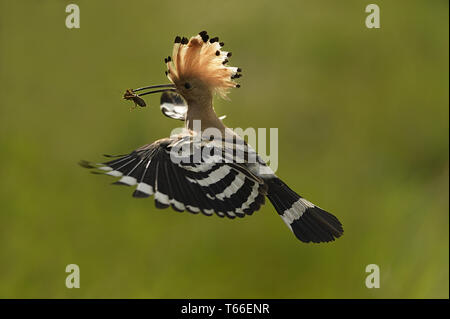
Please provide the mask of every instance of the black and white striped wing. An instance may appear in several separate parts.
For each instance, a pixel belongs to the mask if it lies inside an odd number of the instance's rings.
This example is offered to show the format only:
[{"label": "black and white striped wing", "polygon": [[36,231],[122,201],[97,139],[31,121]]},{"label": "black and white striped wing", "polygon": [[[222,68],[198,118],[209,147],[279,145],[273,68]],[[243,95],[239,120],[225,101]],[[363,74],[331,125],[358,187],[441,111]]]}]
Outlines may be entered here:
[{"label": "black and white striped wing", "polygon": [[178,94],[170,92],[165,92],[161,95],[160,104],[160,109],[164,115],[170,118],[184,121],[187,111],[187,105],[183,98]]},{"label": "black and white striped wing", "polygon": [[[95,169],[95,173],[101,173],[115,177],[121,177],[114,183],[131,186],[136,186],[133,197],[148,197],[153,195],[156,207],[161,208],[171,207],[175,210],[181,212],[186,210],[192,213],[197,213],[201,212],[206,215],[216,214],[221,217],[235,218],[250,215],[264,204],[266,190],[266,186],[263,180],[252,173],[242,163],[224,162],[221,156],[207,156],[199,162],[195,162],[192,158],[179,162],[180,158],[171,157],[171,152],[174,146],[192,143],[188,136],[179,138],[159,140],[152,144],[144,146],[129,154],[101,164],[93,164],[86,162],[79,163],[84,167]],[[207,143],[199,143],[198,147],[202,151],[209,147]],[[180,157],[186,156],[181,153]]]},{"label": "black and white striped wing", "polygon": [[[186,116],[187,110],[187,105],[185,101],[179,94],[171,92],[165,92],[161,95],[160,102],[160,108],[163,114],[167,117],[178,120],[184,121]],[[224,115],[219,117],[220,121],[227,117]]]}]

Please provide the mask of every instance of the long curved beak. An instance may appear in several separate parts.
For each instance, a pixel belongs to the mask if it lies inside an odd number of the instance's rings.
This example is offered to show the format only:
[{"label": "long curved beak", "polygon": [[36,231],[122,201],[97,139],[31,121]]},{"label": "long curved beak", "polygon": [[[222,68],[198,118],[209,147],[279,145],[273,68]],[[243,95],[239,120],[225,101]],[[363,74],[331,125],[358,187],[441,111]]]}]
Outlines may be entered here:
[{"label": "long curved beak", "polygon": [[[135,89],[127,89],[123,97],[126,100],[131,100],[137,105],[143,107],[147,106],[146,105],[145,101],[140,97],[142,96],[155,93],[159,93],[163,92],[170,91],[174,92],[176,88],[174,84],[166,84],[162,85],[156,85],[143,87]],[[146,90],[151,90],[146,92],[140,93],[138,94],[137,92],[145,91]]]}]

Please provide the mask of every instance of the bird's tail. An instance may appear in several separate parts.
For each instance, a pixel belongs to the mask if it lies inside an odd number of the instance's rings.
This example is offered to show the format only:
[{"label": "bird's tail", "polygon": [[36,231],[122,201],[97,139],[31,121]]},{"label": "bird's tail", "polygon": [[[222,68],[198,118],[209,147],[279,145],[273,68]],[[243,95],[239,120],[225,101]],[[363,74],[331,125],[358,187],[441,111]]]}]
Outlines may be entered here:
[{"label": "bird's tail", "polygon": [[343,234],[343,229],[342,225],[336,217],[311,203],[297,194],[287,186],[284,182],[277,178],[273,178],[268,181],[268,197],[271,202],[283,220],[292,231],[298,239],[304,242],[312,242],[316,243],[333,241],[338,238]]}]

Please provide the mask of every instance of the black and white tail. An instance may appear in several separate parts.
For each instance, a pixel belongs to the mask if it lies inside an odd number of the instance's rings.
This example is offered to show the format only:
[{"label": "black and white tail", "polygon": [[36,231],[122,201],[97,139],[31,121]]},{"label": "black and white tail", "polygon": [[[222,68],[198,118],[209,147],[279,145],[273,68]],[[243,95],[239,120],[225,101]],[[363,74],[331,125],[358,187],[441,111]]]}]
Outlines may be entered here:
[{"label": "black and white tail", "polygon": [[282,181],[279,178],[275,177],[266,181],[268,185],[268,194],[267,196],[283,220],[292,231],[298,239],[304,242],[312,242],[316,243],[333,241],[338,238],[343,234],[343,229],[342,225],[336,217],[311,203],[297,194],[292,190]]}]

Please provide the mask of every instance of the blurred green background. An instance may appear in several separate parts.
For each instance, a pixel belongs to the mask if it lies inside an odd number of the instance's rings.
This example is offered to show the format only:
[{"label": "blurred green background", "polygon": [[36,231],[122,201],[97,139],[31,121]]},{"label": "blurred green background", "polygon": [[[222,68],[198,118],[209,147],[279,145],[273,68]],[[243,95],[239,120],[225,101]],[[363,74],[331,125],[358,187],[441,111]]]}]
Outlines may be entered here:
[{"label": "blurred green background", "polygon": [[[449,86],[448,1],[375,1],[381,7],[381,29],[365,28],[365,7],[370,1],[128,1],[74,1],[81,9],[81,29],[65,28],[65,7],[70,1],[26,1],[0,0],[0,159],[0,298],[437,298],[449,298]],[[91,175],[76,164],[81,159],[101,161],[101,154],[120,154],[167,135],[180,123],[164,117],[159,110],[159,96],[147,97],[150,107],[131,112],[121,96],[125,88],[165,82],[163,58],[170,54],[175,35],[191,36],[202,30],[218,36],[234,54],[230,64],[243,68],[242,88],[231,93],[231,101],[215,100],[217,113],[227,115],[226,124],[231,127],[279,127],[279,168],[277,174],[304,197],[337,215],[344,224],[345,236],[331,244],[302,244],[290,232],[269,203],[254,215],[237,221],[155,209],[152,199],[138,200],[131,197],[132,189],[110,186],[113,178]],[[365,288],[365,266],[374,263],[381,267],[381,289]],[[72,262],[81,268],[81,289],[65,288],[65,267]]]}]

